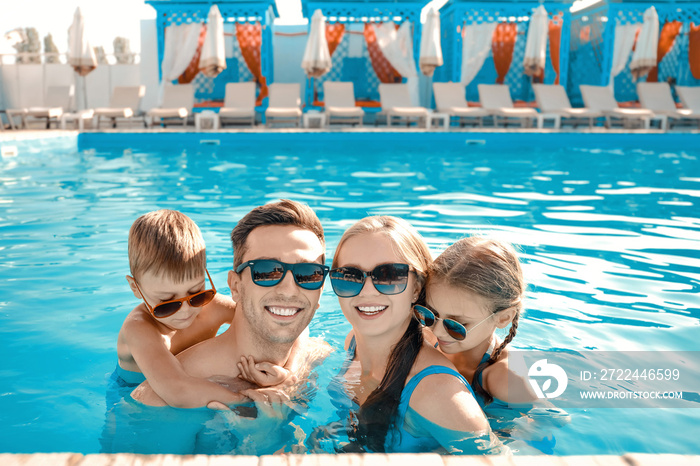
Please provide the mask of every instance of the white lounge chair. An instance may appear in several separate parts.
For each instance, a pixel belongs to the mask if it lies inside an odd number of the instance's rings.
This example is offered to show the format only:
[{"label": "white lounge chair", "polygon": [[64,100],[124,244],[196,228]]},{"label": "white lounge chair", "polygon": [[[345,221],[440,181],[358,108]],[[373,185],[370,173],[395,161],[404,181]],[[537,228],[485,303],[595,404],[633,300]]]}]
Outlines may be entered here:
[{"label": "white lounge chair", "polygon": [[183,126],[187,125],[188,116],[190,115],[194,106],[194,85],[190,84],[169,85],[164,86],[163,95],[163,104],[158,108],[154,108],[148,111],[146,115],[151,121],[151,125],[159,123],[165,127],[168,120],[180,120]]},{"label": "white lounge chair", "polygon": [[385,115],[387,126],[392,126],[394,118],[405,119],[407,127],[414,118],[417,123],[427,128],[429,127],[429,111],[426,107],[414,106],[412,105],[409,88],[407,84],[397,84],[379,83],[379,91],[382,110],[378,115]]},{"label": "white lounge chair", "polygon": [[241,123],[255,125],[256,83],[255,82],[234,82],[226,84],[224,104],[219,110],[219,118],[222,126],[226,123]]},{"label": "white lounge chair", "polygon": [[649,129],[652,120],[658,121],[662,130],[666,128],[666,117],[663,115],[657,115],[649,109],[643,108],[620,108],[612,93],[612,89],[606,86],[580,85],[580,89],[583,100],[586,107],[594,111],[600,111],[606,116],[606,126],[611,127],[614,122],[621,121],[624,127],[629,128],[635,123],[640,123],[644,129]]},{"label": "white lounge chair", "polygon": [[110,101],[110,107],[94,108],[94,114],[97,119],[97,127],[100,127],[101,118],[107,118],[111,120],[112,126],[116,128],[117,123],[117,119],[124,119],[129,120],[134,117],[141,115],[140,110],[141,101],[145,93],[145,85],[139,86],[116,86],[113,91]]},{"label": "white lounge chair", "polygon": [[352,82],[333,82],[327,81],[323,83],[324,89],[324,102],[327,125],[329,125],[335,120],[341,123],[359,124],[357,126],[362,126],[364,115],[364,110],[356,105],[354,94],[354,86]]},{"label": "white lounge chair", "polygon": [[460,126],[464,126],[467,120],[471,119],[473,123],[477,123],[479,126],[483,126],[483,118],[489,116],[489,112],[479,107],[469,107],[465,97],[466,93],[465,86],[460,83],[448,82],[443,83],[433,83],[433,89],[437,112],[448,114],[450,118],[458,118]]},{"label": "white lounge chair", "polygon": [[696,113],[700,113],[700,87],[676,86],[676,91],[679,97],[685,108],[690,110]]},{"label": "white lounge chair", "polygon": [[19,109],[7,109],[6,112],[11,128],[16,129],[14,117],[21,117],[21,125],[26,128],[28,124],[28,120],[33,118],[46,120],[46,128],[49,129],[52,122],[55,122],[58,127],[62,114],[72,109],[74,93],[74,85],[68,86],[48,86],[45,100],[45,106],[41,107],[31,107]]},{"label": "white lounge chair", "polygon": [[269,86],[269,94],[268,107],[265,112],[266,126],[270,126],[275,123],[294,123],[296,127],[301,127],[302,115],[300,93],[300,84],[296,83],[274,83]]},{"label": "white lounge chair", "polygon": [[559,129],[562,124],[562,119],[568,119],[575,126],[582,120],[586,121],[589,127],[593,126],[597,118],[603,117],[603,112],[584,108],[573,108],[563,86],[559,85],[533,84],[536,101],[541,113],[538,116],[538,127],[542,128],[546,119],[554,119],[554,128]]},{"label": "white lounge chair", "polygon": [[536,110],[531,108],[516,108],[513,103],[510,92],[509,87],[503,84],[495,84],[491,85],[485,84],[478,84],[479,97],[482,107],[494,117],[494,125],[498,126],[500,117],[506,127],[512,119],[519,121],[522,127],[530,127],[537,118],[538,114]]},{"label": "white lounge chair", "polygon": [[665,82],[641,82],[637,84],[637,90],[641,105],[658,115],[665,115],[669,120],[668,124],[669,128],[673,122],[689,121],[694,121],[700,123],[700,113],[691,109],[678,109],[671,93],[670,85]]}]

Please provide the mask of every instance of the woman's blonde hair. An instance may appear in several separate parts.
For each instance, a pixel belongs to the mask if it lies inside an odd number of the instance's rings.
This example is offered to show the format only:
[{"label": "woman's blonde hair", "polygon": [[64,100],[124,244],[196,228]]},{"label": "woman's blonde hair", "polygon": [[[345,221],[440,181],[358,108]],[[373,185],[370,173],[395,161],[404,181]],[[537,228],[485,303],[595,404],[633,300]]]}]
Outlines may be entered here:
[{"label": "woman's blonde hair", "polygon": [[136,279],[140,278],[147,270],[158,276],[163,276],[177,282],[193,279],[203,275],[206,267],[206,247],[200,231],[196,224],[187,216],[180,212],[172,210],[158,210],[140,216],[130,228],[128,242],[128,253],[131,275]]}]

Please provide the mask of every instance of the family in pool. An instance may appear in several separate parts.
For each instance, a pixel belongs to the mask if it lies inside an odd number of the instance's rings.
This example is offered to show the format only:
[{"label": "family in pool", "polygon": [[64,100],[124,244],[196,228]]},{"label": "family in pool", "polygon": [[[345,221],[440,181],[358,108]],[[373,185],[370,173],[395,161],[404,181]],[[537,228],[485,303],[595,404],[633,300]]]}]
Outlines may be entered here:
[{"label": "family in pool", "polygon": [[[508,452],[492,429],[486,415],[491,407],[514,410],[521,414],[543,407],[524,378],[509,370],[507,345],[515,338],[526,285],[517,254],[511,245],[484,236],[459,239],[433,261],[429,248],[418,232],[406,221],[392,216],[366,216],[347,229],[337,245],[331,267],[326,266],[323,225],[310,207],[294,201],[282,200],[255,208],[239,221],[231,233],[234,261],[227,278],[232,298],[218,294],[207,270],[204,241],[196,224],[180,211],[160,210],[140,216],[130,228],[128,250],[131,275],[126,277],[132,292],[142,302],[127,316],[117,338],[118,362],[108,390],[108,408],[124,396],[134,405],[209,408],[226,412],[234,452],[242,439],[269,445],[256,451],[289,451],[275,443],[275,432],[290,425],[290,413],[309,396],[310,373],[333,349],[320,338],[311,338],[306,330],[317,309],[327,275],[345,316],[352,328],[345,341],[346,358],[334,380],[332,395],[338,419],[297,438],[296,451],[321,452],[320,439],[338,452],[431,452],[464,454]],[[549,433],[524,439],[524,443],[550,453],[555,439]],[[193,432],[191,436],[205,442],[215,428],[208,422],[209,433]],[[507,335],[501,342],[495,329],[508,329]],[[223,323],[230,327],[217,336]]]}]

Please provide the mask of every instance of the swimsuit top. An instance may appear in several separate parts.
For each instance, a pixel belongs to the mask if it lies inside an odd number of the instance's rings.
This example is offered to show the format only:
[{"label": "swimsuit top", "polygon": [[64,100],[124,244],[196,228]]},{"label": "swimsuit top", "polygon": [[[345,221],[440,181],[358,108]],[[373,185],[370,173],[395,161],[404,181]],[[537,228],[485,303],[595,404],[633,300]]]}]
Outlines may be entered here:
[{"label": "swimsuit top", "polygon": [[[448,374],[457,378],[473,394],[471,387],[464,377],[455,370],[445,366],[433,365],[425,368],[411,378],[402,391],[397,413],[397,420],[395,429],[388,432],[385,443],[385,451],[389,453],[400,452],[430,452],[444,449],[448,452],[462,452],[466,449],[474,450],[474,436],[466,438],[464,432],[447,429],[428,420],[409,406],[410,399],[416,387],[425,377],[435,374]],[[343,376],[354,358],[356,349],[356,342],[353,336],[348,349],[348,356],[338,376]],[[357,402],[353,400],[354,409],[359,409]]]}]

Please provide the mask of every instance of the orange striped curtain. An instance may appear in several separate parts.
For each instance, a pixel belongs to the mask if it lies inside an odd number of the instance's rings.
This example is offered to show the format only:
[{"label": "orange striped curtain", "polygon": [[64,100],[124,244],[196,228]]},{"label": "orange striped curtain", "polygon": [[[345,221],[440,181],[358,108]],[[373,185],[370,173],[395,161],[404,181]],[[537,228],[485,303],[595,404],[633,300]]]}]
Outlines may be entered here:
[{"label": "orange striped curtain", "polygon": [[326,32],[325,32],[331,57],[342,40],[344,33],[345,25],[341,23],[337,23],[333,24],[327,23],[326,26]]},{"label": "orange striped curtain", "polygon": [[204,41],[205,40],[207,27],[203,23],[198,40],[198,46],[196,51],[191,61],[185,70],[178,79],[178,84],[187,84],[191,82],[196,76],[199,72],[199,65],[200,57]]},{"label": "orange striped curtain", "polygon": [[492,46],[492,52],[495,66],[498,76],[496,82],[502,84],[511,65],[514,48],[517,37],[517,24],[503,22],[498,25],[493,33]]},{"label": "orange striped curtain", "polygon": [[689,34],[689,62],[691,73],[695,79],[700,79],[700,25],[697,26],[691,22]]},{"label": "orange striped curtain", "polygon": [[560,68],[560,45],[562,24],[563,20],[559,14],[550,19],[548,36],[550,52],[550,60],[556,75],[554,84],[559,84]]},{"label": "orange striped curtain", "polygon": [[672,21],[665,23],[660,33],[658,46],[657,47],[657,66],[650,71],[647,77],[647,82],[658,82],[658,65],[673,46],[676,37],[679,33],[683,23],[679,21]]},{"label": "orange striped curtain", "polygon": [[258,22],[254,24],[244,23],[236,23],[236,34],[241,51],[248,68],[255,78],[256,83],[260,86],[260,91],[256,101],[256,105],[260,105],[262,101],[268,94],[268,90],[266,82],[266,78],[262,76],[261,65],[262,25]]},{"label": "orange striped curtain", "polygon": [[364,35],[373,68],[381,83],[401,83],[402,77],[390,64],[383,54],[377,42],[373,24],[369,23],[365,23],[364,30]]}]

